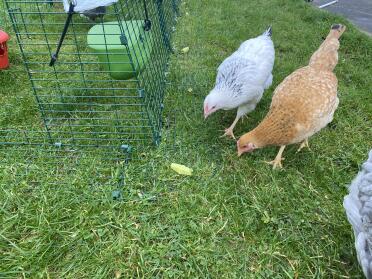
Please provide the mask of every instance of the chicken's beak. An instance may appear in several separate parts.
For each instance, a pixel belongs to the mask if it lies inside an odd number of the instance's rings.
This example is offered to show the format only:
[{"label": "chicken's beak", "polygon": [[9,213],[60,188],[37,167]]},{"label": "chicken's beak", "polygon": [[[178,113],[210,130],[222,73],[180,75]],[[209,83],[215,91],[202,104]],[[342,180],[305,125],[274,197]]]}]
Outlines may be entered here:
[{"label": "chicken's beak", "polygon": [[207,104],[205,107],[204,105],[204,119],[208,119],[207,118],[210,114],[210,112]]}]

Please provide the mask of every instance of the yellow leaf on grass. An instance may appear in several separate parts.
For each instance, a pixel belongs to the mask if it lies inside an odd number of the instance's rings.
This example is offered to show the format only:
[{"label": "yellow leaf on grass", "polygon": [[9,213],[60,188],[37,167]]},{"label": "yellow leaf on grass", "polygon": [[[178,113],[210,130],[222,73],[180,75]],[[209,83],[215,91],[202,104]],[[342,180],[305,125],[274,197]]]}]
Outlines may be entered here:
[{"label": "yellow leaf on grass", "polygon": [[184,48],[180,51],[184,54],[188,53],[190,49],[189,47],[186,47]]},{"label": "yellow leaf on grass", "polygon": [[186,175],[191,176],[193,171],[193,170],[183,165],[178,164],[174,163],[172,163],[171,166],[172,169],[179,174],[184,175]]}]

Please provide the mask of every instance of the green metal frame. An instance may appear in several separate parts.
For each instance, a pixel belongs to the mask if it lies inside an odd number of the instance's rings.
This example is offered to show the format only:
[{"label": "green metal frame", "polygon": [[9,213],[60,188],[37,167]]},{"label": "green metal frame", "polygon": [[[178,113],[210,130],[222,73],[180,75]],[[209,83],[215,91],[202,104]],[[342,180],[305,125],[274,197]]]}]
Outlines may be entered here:
[{"label": "green metal frame", "polygon": [[[107,146],[116,147],[124,145],[146,146],[159,144],[161,139],[163,104],[166,82],[167,61],[171,50],[171,33],[178,11],[179,0],[121,0],[108,8],[105,17],[94,23],[74,13],[56,63],[49,67],[49,62],[59,40],[67,17],[60,0],[51,3],[43,0],[32,1],[28,0],[4,0],[17,40],[44,126],[49,144],[83,146]],[[117,80],[111,77],[109,71],[104,70],[96,54],[87,45],[87,34],[92,25],[115,20],[120,26],[123,45],[122,55],[129,55],[133,78],[126,80]],[[147,5],[148,18],[151,22],[151,41],[143,39],[134,24],[135,20],[146,20],[143,3]],[[110,70],[113,64],[110,45],[106,44],[107,66]],[[132,53],[129,45],[139,45],[139,52]],[[145,68],[138,70],[140,61],[146,61]],[[152,52],[148,51],[147,44],[152,44]]]},{"label": "green metal frame", "polygon": [[[0,127],[0,157],[6,158],[0,162],[0,173],[8,174],[18,181],[28,181],[28,183],[45,183],[37,171],[46,168],[56,174],[55,185],[63,184],[58,175],[61,171],[74,175],[77,165],[84,162],[94,163],[94,173],[84,179],[94,190],[103,185],[111,186],[112,198],[121,199],[125,181],[125,170],[129,160],[137,160],[135,149],[148,148],[158,145],[163,137],[174,141],[175,134],[165,129],[166,135],[162,135],[163,125],[173,125],[175,115],[170,113],[170,118],[164,119],[164,98],[167,82],[168,60],[171,49],[171,36],[176,20],[180,0],[121,0],[108,8],[105,16],[94,23],[78,14],[73,15],[55,65],[49,66],[50,60],[56,48],[66,21],[67,14],[63,9],[62,0],[3,0],[12,25],[31,86],[34,99],[40,114],[41,129],[38,123],[33,128],[7,127]],[[87,33],[93,25],[116,20],[120,26],[123,46],[122,55],[128,55],[130,67],[134,77],[127,80],[117,80],[113,78],[87,44]],[[146,20],[143,3],[146,4],[148,18],[151,22],[151,41],[144,41],[135,29],[134,20]],[[152,50],[141,44],[139,52],[133,53],[128,46],[137,43],[153,44]],[[106,43],[107,66],[108,70],[115,61],[110,61],[110,46]],[[141,60],[146,60],[147,64],[139,71],[137,67]],[[14,167],[14,162],[20,163]]]}]

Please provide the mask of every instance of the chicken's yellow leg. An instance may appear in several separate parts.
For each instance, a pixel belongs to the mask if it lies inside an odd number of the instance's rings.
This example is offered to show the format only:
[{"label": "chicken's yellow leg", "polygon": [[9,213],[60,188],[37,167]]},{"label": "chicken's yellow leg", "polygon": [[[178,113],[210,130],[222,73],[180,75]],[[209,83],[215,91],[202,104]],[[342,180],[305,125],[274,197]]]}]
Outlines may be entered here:
[{"label": "chicken's yellow leg", "polygon": [[225,128],[225,133],[220,137],[228,136],[234,139],[235,139],[235,137],[233,133],[233,130],[240,118],[241,117],[237,115],[234,121],[230,127],[226,129]]},{"label": "chicken's yellow leg", "polygon": [[283,157],[282,159],[282,154],[286,146],[284,145],[280,147],[279,151],[276,156],[274,160],[269,162],[265,162],[272,165],[273,165],[273,169],[276,169],[278,166],[278,168],[282,168],[282,164],[281,161],[285,159]]},{"label": "chicken's yellow leg", "polygon": [[305,147],[308,147],[306,148],[310,149],[308,142],[308,139],[305,139],[300,145],[300,146],[297,151],[296,153],[300,151]]}]

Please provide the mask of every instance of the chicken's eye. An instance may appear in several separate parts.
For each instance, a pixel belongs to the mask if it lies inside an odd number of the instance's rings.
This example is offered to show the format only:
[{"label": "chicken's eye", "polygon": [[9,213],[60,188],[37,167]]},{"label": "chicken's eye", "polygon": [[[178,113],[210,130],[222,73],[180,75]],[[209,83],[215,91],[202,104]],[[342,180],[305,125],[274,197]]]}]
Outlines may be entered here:
[{"label": "chicken's eye", "polygon": [[215,109],[216,107],[217,106],[213,106],[212,109]]}]

